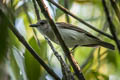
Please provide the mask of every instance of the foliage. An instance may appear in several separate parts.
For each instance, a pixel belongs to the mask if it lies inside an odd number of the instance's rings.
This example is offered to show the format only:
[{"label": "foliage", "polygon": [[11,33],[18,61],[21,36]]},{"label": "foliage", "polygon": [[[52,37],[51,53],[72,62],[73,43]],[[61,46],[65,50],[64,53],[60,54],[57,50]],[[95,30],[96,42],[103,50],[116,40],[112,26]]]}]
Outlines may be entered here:
[{"label": "foliage", "polygon": [[[32,23],[36,23],[36,14],[35,14],[33,5],[32,1],[28,0],[26,1],[22,0],[1,0],[0,3],[0,80],[6,80],[5,77],[8,80],[45,80],[45,79],[49,80],[53,80],[53,79],[42,67],[33,57],[30,53],[17,39],[14,34],[10,31],[9,27],[8,18],[14,24],[16,29],[20,32],[32,47],[38,54],[49,66],[51,68],[62,78],[62,74],[59,62],[53,54],[53,53],[50,48],[50,47],[47,46],[47,43],[42,35],[36,30],[36,34],[40,42],[40,46],[38,45],[37,40],[33,31],[29,26]],[[120,56],[117,47],[114,51],[106,49],[102,47],[88,48],[90,47],[77,47],[74,52],[74,56],[77,61],[81,67],[86,80],[109,80],[107,79],[114,80],[119,80],[120,70]],[[108,28],[107,21],[104,12],[101,0],[68,0],[69,2],[69,9],[72,13],[81,18],[88,23],[89,23],[99,29],[102,30],[106,28],[107,29],[103,31],[109,34],[110,34],[110,32]],[[53,13],[50,14],[53,15],[53,19],[59,22],[67,20],[65,19],[65,14],[59,9],[49,3],[50,4],[46,4],[49,6],[49,11]],[[116,27],[117,32],[117,36],[120,37],[120,29],[119,27],[120,25],[116,15],[109,1],[107,1],[107,6],[109,9],[111,17]],[[78,26],[97,36],[99,34],[97,33],[71,17],[70,18],[71,24],[77,25]],[[115,45],[116,45],[113,40],[107,38],[101,35],[97,37],[101,38],[104,41],[109,42]],[[64,59],[66,59],[65,58],[62,51],[58,45],[54,44],[55,48]],[[64,0],[55,0],[60,4],[64,5]],[[44,17],[41,12],[40,15],[43,20],[45,18]],[[120,2],[116,1],[117,4],[120,8]],[[66,61],[68,64],[67,60]]]}]

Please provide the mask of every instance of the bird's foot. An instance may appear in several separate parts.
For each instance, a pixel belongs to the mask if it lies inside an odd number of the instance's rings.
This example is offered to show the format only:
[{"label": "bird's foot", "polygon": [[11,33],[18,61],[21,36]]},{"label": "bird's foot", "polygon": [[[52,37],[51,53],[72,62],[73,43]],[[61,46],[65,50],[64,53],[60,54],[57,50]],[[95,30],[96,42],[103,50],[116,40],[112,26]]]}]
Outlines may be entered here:
[{"label": "bird's foot", "polygon": [[71,49],[71,53],[74,53],[74,50],[80,45],[76,45]]}]

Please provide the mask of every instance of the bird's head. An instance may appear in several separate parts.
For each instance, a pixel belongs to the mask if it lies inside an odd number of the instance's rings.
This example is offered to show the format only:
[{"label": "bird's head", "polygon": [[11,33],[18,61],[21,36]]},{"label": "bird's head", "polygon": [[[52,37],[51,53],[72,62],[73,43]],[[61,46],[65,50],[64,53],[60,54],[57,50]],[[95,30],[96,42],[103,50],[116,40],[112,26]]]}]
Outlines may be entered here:
[{"label": "bird's head", "polygon": [[47,29],[49,24],[48,24],[47,20],[41,20],[35,24],[31,24],[30,27],[35,27],[42,30]]}]

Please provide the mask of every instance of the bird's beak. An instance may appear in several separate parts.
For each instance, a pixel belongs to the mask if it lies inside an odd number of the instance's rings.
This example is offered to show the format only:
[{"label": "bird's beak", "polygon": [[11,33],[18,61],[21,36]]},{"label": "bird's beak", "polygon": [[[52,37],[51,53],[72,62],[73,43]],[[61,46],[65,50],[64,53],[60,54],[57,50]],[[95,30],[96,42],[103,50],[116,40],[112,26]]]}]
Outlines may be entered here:
[{"label": "bird's beak", "polygon": [[36,24],[30,24],[30,27],[38,27],[40,25]]}]

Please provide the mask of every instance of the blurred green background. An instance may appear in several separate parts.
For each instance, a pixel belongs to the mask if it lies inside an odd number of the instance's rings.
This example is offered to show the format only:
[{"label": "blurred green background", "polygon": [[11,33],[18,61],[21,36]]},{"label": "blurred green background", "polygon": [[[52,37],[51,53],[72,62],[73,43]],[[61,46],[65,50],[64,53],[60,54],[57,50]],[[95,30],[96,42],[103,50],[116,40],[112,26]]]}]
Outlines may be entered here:
[{"label": "blurred green background", "polygon": [[[41,66],[32,56],[29,52],[19,41],[11,31],[8,27],[13,27],[9,25],[8,20],[10,20],[12,24],[13,23],[15,27],[22,35],[26,40],[39,55],[48,65],[50,67],[61,77],[62,77],[61,67],[60,66],[59,62],[54,55],[51,49],[47,43],[42,35],[35,29],[36,34],[40,42],[40,47],[38,44],[34,33],[34,29],[30,28],[29,25],[37,22],[37,20],[33,5],[32,0],[1,0],[0,3],[0,80],[53,80],[53,79]],[[79,64],[86,79],[87,80],[120,80],[120,57],[119,53],[117,49],[113,51],[102,47],[96,47],[92,48],[84,47],[77,47],[74,52],[74,56],[75,58]],[[68,0],[69,10],[77,16],[82,19],[88,23],[105,32],[109,34],[110,34],[107,21],[105,16],[101,0]],[[66,15],[59,9],[54,6],[50,3],[49,3],[45,0],[45,2],[48,8],[51,15],[55,22],[67,22]],[[85,30],[96,36],[97,36],[102,40],[111,43],[115,45],[114,41],[101,35],[98,36],[98,33],[79,22],[73,18],[69,16],[69,19],[70,23],[76,25]],[[110,0],[106,0],[107,2],[107,6],[109,10],[113,22],[114,22],[117,33],[118,39],[120,36],[120,25],[115,13],[109,1]],[[55,48],[64,59],[65,59],[63,52],[59,45],[53,43]],[[64,6],[64,0],[54,0],[58,3]],[[117,5],[120,9],[120,1],[116,0]],[[40,15],[42,19],[45,19],[42,13],[40,11]]]}]

